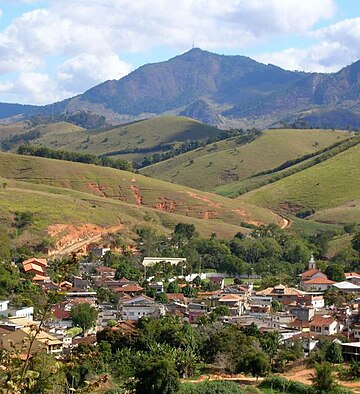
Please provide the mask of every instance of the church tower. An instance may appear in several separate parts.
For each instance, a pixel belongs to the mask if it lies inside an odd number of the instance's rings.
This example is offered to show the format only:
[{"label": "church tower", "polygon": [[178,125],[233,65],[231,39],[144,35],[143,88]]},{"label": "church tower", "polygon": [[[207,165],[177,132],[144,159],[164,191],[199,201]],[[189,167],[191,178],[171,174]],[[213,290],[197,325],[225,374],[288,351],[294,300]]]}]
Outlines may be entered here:
[{"label": "church tower", "polygon": [[311,257],[308,263],[308,268],[309,270],[314,269],[316,269],[316,263],[314,259],[314,257],[312,254]]}]

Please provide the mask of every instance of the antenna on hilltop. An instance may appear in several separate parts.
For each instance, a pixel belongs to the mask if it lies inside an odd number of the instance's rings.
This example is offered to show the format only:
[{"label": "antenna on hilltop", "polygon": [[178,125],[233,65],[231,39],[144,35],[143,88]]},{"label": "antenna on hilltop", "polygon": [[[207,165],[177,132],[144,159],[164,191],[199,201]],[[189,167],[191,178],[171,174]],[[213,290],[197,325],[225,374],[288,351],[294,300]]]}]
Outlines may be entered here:
[{"label": "antenna on hilltop", "polygon": [[193,39],[192,48],[193,50],[195,48],[195,44]]}]

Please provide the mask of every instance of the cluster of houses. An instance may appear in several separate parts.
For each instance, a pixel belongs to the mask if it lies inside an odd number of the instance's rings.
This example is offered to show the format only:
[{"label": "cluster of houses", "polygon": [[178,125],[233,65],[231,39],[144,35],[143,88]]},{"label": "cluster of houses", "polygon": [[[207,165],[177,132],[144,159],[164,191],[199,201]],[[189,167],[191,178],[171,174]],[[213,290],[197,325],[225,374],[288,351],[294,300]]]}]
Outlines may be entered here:
[{"label": "cluster of houses", "polygon": [[[301,341],[306,355],[314,350],[320,340],[326,338],[341,342],[346,359],[360,359],[360,331],[359,316],[360,294],[360,274],[353,272],[346,274],[346,281],[338,283],[330,280],[317,268],[313,257],[310,258],[308,270],[301,274],[300,283],[298,288],[279,285],[256,291],[250,277],[238,284],[225,285],[224,274],[200,274],[201,278],[212,282],[217,286],[215,291],[197,291],[196,296],[187,297],[182,293],[166,293],[166,302],[159,302],[145,294],[144,288],[138,283],[124,278],[116,279],[115,269],[102,265],[100,258],[90,263],[84,262],[80,264],[80,275],[73,277],[72,282],[64,282],[59,285],[66,297],[51,308],[51,317],[36,338],[36,348],[45,348],[50,353],[65,353],[81,342],[96,343],[96,331],[108,326],[113,330],[131,331],[136,328],[137,321],[144,316],[159,318],[167,314],[177,316],[193,325],[200,317],[208,315],[218,306],[227,306],[228,316],[219,317],[224,324],[232,324],[239,327],[256,324],[261,331],[278,331],[283,342]],[[33,308],[9,309],[9,300],[0,301],[0,347],[7,349],[13,343],[23,346],[25,338],[29,337],[29,333],[38,323],[33,320]],[[71,330],[74,325],[71,318],[71,308],[80,303],[86,303],[99,311],[95,327],[77,337]],[[23,271],[33,275],[33,281],[46,289],[53,289],[55,285],[46,274],[47,262],[43,259],[31,259],[23,263]],[[339,308],[324,306],[324,291],[330,287],[353,294],[353,301]],[[168,261],[172,264],[178,264],[186,259],[145,258],[143,262],[145,268],[160,262]],[[163,282],[153,282],[149,277],[147,289],[153,288],[155,294],[161,294],[165,287]],[[115,300],[105,301],[98,299],[98,289],[107,289],[113,295]],[[188,277],[181,277],[180,288],[184,286],[195,286],[192,282],[196,274]],[[177,279],[169,277],[169,281]]]}]

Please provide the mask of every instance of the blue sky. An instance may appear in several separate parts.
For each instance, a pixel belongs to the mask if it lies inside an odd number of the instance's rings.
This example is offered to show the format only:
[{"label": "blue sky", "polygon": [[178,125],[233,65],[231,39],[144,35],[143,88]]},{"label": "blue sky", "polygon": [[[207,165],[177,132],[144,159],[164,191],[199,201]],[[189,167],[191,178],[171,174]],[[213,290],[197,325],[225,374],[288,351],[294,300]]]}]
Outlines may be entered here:
[{"label": "blue sky", "polygon": [[0,101],[36,104],[45,104],[78,94],[107,79],[118,79],[143,64],[165,60],[190,49],[194,41],[196,47],[219,53],[246,55],[265,63],[271,63],[287,69],[310,71],[334,72],[360,58],[360,4],[353,0],[165,0],[49,0],[45,1],[29,0],[0,1]]}]

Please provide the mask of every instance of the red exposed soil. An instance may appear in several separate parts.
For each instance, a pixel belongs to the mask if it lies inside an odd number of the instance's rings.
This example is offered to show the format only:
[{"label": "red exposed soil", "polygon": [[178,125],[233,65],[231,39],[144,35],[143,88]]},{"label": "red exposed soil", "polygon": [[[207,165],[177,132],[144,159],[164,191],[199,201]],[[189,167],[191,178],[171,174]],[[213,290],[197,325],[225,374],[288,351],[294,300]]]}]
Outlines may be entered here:
[{"label": "red exposed soil", "polygon": [[219,208],[223,206],[222,205],[221,203],[214,202],[207,198],[203,196],[193,193],[189,191],[187,191],[187,194],[191,197],[198,200],[202,201],[207,202],[209,207],[215,207]]},{"label": "red exposed soil", "polygon": [[55,244],[55,250],[49,254],[67,254],[76,251],[101,238],[102,235],[109,233],[114,233],[123,228],[123,225],[119,225],[106,228],[98,226],[94,224],[86,224],[77,226],[66,224],[56,224],[48,226],[48,234],[52,237],[58,238]]},{"label": "red exposed soil", "polygon": [[103,185],[93,182],[94,183],[90,183],[86,184],[86,187],[96,194],[99,195],[104,196],[102,197],[107,197],[106,191],[107,189],[107,185]]},{"label": "red exposed soil", "polygon": [[161,211],[172,212],[175,210],[176,205],[175,201],[168,199],[165,197],[161,197],[163,198],[158,198],[158,200],[156,203],[155,208],[161,210]]},{"label": "red exposed soil", "polygon": [[213,211],[205,211],[204,214],[203,219],[208,220],[217,215],[217,213]]},{"label": "red exposed soil", "polygon": [[143,198],[139,192],[140,189],[135,185],[131,185],[130,188],[132,190],[135,200],[138,205],[143,205]]}]

